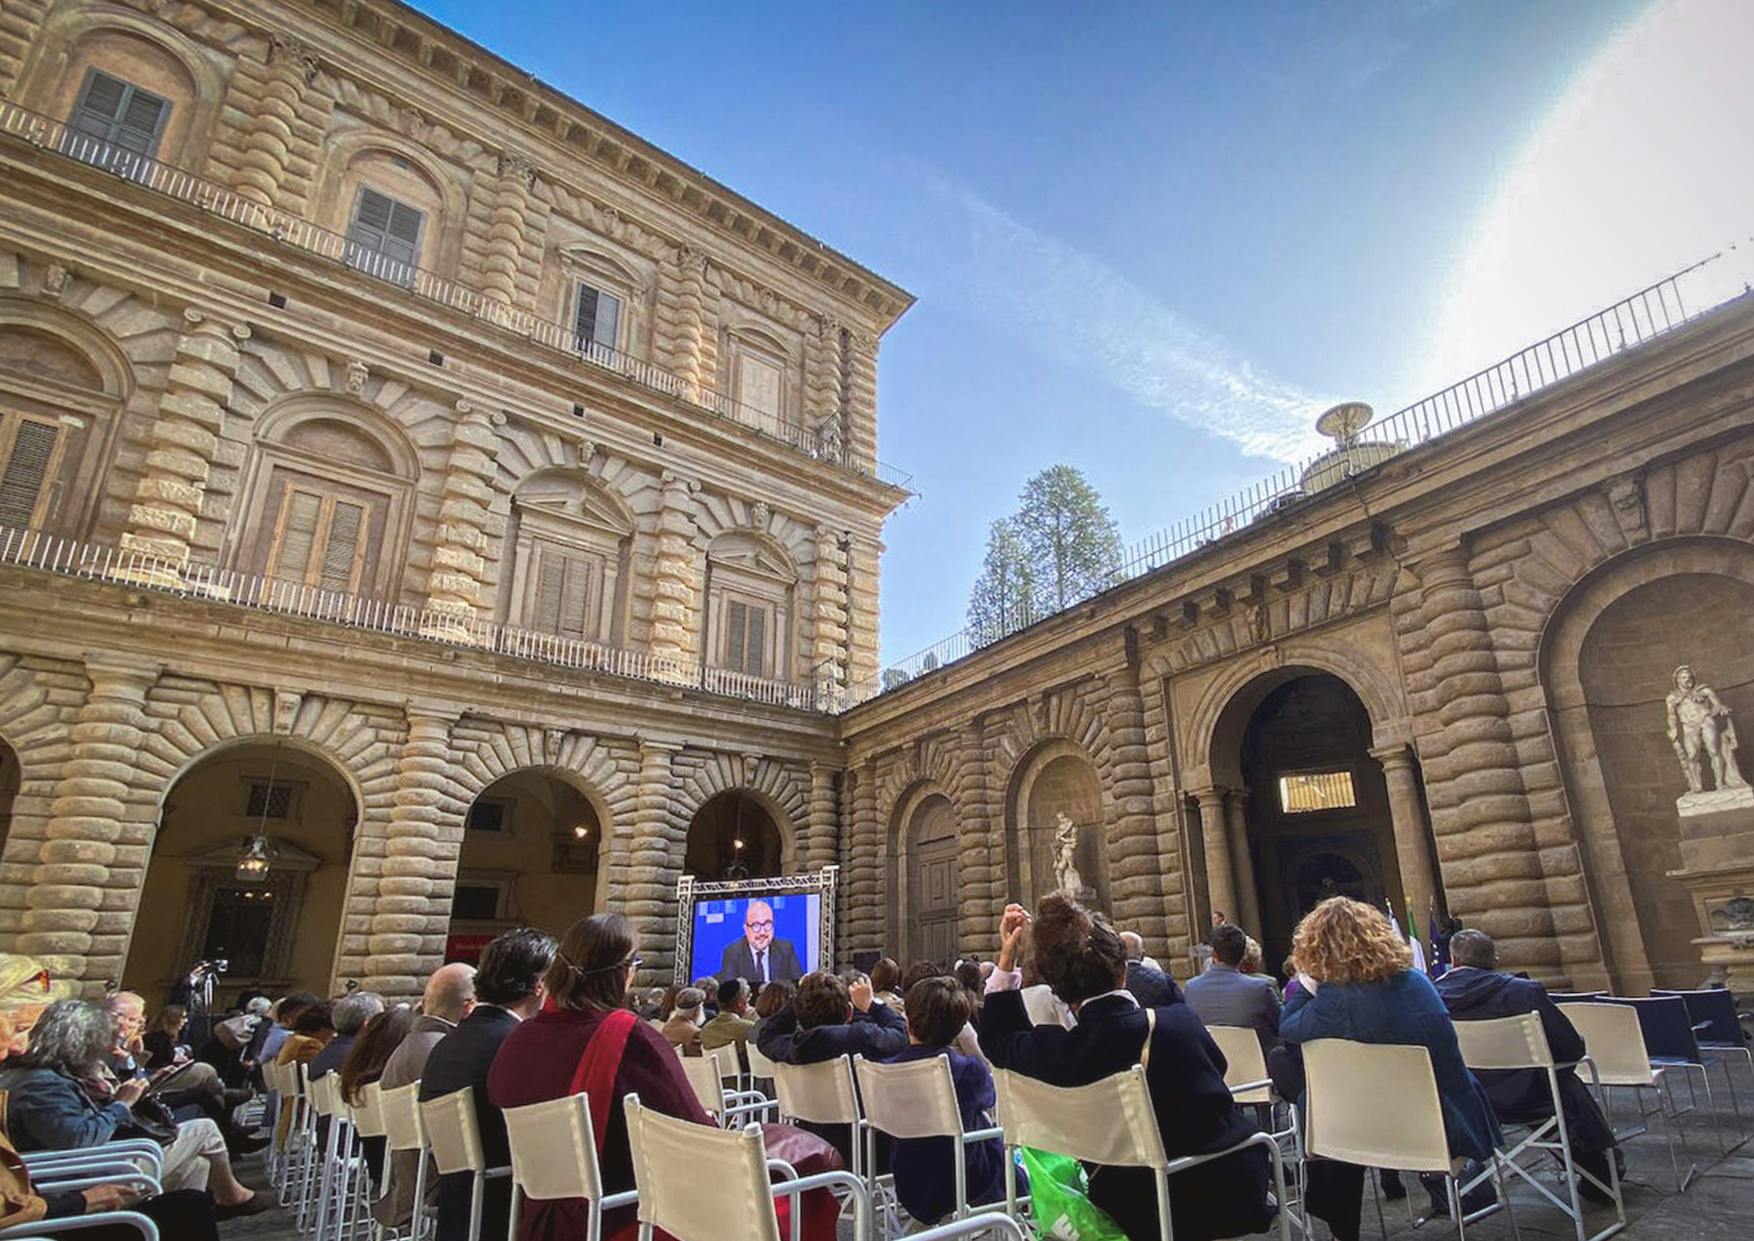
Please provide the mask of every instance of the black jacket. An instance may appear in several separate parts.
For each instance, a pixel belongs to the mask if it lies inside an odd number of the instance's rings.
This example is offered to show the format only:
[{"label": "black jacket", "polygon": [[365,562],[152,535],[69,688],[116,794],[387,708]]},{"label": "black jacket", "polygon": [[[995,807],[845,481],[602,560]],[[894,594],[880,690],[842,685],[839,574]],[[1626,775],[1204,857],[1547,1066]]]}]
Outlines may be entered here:
[{"label": "black jacket", "polygon": [[1126,968],[1125,988],[1144,1006],[1161,1007],[1185,1002],[1185,995],[1173,977],[1165,972],[1147,965],[1140,961],[1128,961]]},{"label": "black jacket", "polygon": [[[1534,1012],[1538,1015],[1556,1064],[1579,1061],[1585,1053],[1584,1040],[1537,982],[1497,971],[1461,967],[1452,969],[1434,983],[1454,1021],[1494,1019]],[[1552,1115],[1551,1093],[1543,1071],[1531,1070],[1481,1070],[1476,1072],[1500,1120],[1512,1122],[1540,1121]],[[1573,1150],[1598,1151],[1614,1145],[1611,1130],[1590,1092],[1572,1068],[1562,1068],[1555,1074]]]},{"label": "black jacket", "polygon": [[755,968],[753,953],[746,938],[741,938],[725,947],[718,976],[721,981],[735,977],[751,981],[758,992],[765,981],[798,981],[804,972],[792,942],[777,938],[770,941],[766,960],[768,979],[760,979]]},{"label": "black jacket", "polygon": [[[433,1048],[422,1071],[420,1097],[423,1102],[465,1089],[474,1091],[474,1107],[485,1159],[489,1168],[508,1166],[510,1159],[503,1112],[489,1103],[486,1086],[488,1074],[502,1042],[519,1024],[518,1018],[497,1005],[478,1005],[470,1015],[440,1039]],[[460,1241],[467,1236],[470,1210],[471,1177],[463,1173],[440,1178],[437,1202],[437,1241]],[[503,1241],[510,1204],[510,1178],[487,1179],[484,1188],[481,1241]]]},{"label": "black jacket", "polygon": [[[826,1062],[844,1055],[862,1055],[869,1061],[885,1061],[908,1047],[907,1025],[901,1015],[880,1001],[874,1001],[866,1013],[855,1012],[850,1022],[799,1030],[793,1010],[789,1005],[764,1021],[757,1034],[758,1050],[775,1062],[800,1065]],[[804,1128],[819,1135],[836,1147],[849,1168],[853,1166],[850,1129],[845,1125],[800,1124]]]},{"label": "black jacket", "polygon": [[[1146,1013],[1123,997],[1100,997],[1081,1006],[1075,1029],[1031,1025],[1019,991],[988,994],[983,1011],[981,1045],[993,1064],[1060,1087],[1086,1085],[1138,1064],[1148,1030]],[[1163,1143],[1169,1158],[1208,1153],[1234,1145],[1257,1131],[1234,1104],[1224,1080],[1225,1059],[1187,1004],[1158,1007],[1146,1077]],[[1170,1178],[1173,1232],[1180,1241],[1208,1241],[1266,1230],[1276,1214],[1267,1197],[1271,1165],[1264,1149],[1256,1147]],[[1106,1166],[1092,1170],[1089,1196],[1136,1241],[1160,1236],[1154,1179],[1149,1170]]]}]

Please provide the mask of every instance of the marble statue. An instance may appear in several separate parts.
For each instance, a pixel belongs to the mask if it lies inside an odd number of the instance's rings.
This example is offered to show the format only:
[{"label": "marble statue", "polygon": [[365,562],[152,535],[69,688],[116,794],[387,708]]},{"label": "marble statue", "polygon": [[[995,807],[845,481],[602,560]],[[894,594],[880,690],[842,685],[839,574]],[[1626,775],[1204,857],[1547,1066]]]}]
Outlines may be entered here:
[{"label": "marble statue", "polygon": [[1739,770],[1736,757],[1738,742],[1731,713],[1712,688],[1699,682],[1690,666],[1681,664],[1673,673],[1674,690],[1666,698],[1667,733],[1682,768],[1691,794],[1704,792],[1702,755],[1711,765],[1715,790],[1746,788],[1747,784]]},{"label": "marble statue", "polygon": [[1062,811],[1056,814],[1055,843],[1055,868],[1057,888],[1076,896],[1083,891],[1083,882],[1076,863],[1077,837],[1077,827]]}]

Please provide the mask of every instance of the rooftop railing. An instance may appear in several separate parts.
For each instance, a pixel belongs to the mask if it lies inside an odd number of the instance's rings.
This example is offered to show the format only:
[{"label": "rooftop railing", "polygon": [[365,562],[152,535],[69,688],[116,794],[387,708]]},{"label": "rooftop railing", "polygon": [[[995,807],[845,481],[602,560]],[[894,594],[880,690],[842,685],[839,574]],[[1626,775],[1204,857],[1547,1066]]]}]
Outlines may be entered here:
[{"label": "rooftop railing", "polygon": [[299,216],[259,204],[232,189],[179,168],[76,131],[63,123],[0,99],[0,132],[41,150],[84,163],[305,252],[353,268],[423,300],[439,304],[560,353],[576,356],[590,365],[714,417],[732,421],[809,456],[875,478],[887,485],[906,490],[913,476],[883,462],[867,464],[854,457],[831,423],[807,426],[688,381],[660,367],[581,334],[569,326],[544,319],[425,269],[384,255]]},{"label": "rooftop railing", "polygon": [[[1621,353],[1656,338],[1748,292],[1754,277],[1754,243],[1729,247],[1377,422],[1327,451],[1286,466],[1265,479],[1125,548],[1103,588],[1119,585],[1187,557],[1265,517],[1296,507],[1327,487],[1496,412]],[[885,668],[875,680],[850,688],[856,702],[895,688],[1066,609],[1023,606],[987,629],[965,628]]]},{"label": "rooftop railing", "polygon": [[843,711],[848,701],[844,690],[831,682],[808,685],[760,677],[679,659],[500,624],[446,610],[416,607],[383,599],[320,589],[302,583],[232,571],[209,565],[177,562],[51,535],[38,530],[0,527],[0,567],[15,566],[59,576],[113,584],[243,609],[315,621],[447,647],[472,649],[569,669],[706,692],[768,705],[827,713]]}]

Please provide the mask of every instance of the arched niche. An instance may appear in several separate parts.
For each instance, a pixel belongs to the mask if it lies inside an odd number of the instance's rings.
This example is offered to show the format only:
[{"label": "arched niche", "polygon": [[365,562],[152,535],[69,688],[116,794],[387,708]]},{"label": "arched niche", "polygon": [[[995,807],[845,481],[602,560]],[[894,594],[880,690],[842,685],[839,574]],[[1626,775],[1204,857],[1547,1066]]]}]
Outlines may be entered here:
[{"label": "arched niche", "polygon": [[630,568],[635,519],[625,501],[582,468],[541,469],[516,485],[508,539],[511,567],[502,584],[502,612],[508,624],[577,639],[619,646],[625,639],[629,601]]},{"label": "arched niche", "polygon": [[[1754,548],[1733,538],[1672,538],[1621,554],[1599,566],[1567,592],[1542,632],[1539,666],[1574,830],[1578,836],[1611,984],[1633,995],[1650,986],[1688,987],[1699,983],[1703,971],[1692,939],[1702,934],[1697,911],[1685,888],[1667,873],[1680,867],[1680,822],[1674,802],[1688,787],[1666,735],[1666,701],[1676,666],[1689,663],[1700,680],[1715,689],[1744,730],[1754,718]],[[1752,764],[1744,748],[1743,772]]]},{"label": "arched niche", "polygon": [[[288,738],[251,736],[228,742],[200,754],[166,786],[123,976],[123,986],[149,995],[160,994],[199,959],[229,957],[232,967],[221,983],[226,1000],[249,987],[280,995],[295,989],[330,992],[361,801],[352,777],[340,762],[315,746]],[[268,836],[276,854],[265,879],[239,879],[235,867],[243,843],[258,834]]]},{"label": "arched niche", "polygon": [[226,84],[214,55],[170,25],[150,15],[107,3],[90,2],[59,5],[45,20],[21,75],[18,96],[30,107],[62,121],[70,118],[94,69],[148,92],[169,104],[151,154],[161,162],[193,170],[204,162],[212,127]]},{"label": "arched niche", "polygon": [[713,795],[695,811],[690,820],[685,843],[684,872],[704,882],[726,879],[773,877],[784,874],[787,860],[787,844],[780,825],[784,820],[784,813],[756,789],[734,788]]},{"label": "arched niche", "polygon": [[326,591],[382,597],[395,591],[403,564],[418,464],[414,449],[403,432],[373,407],[344,398],[311,395],[284,401],[258,420],[255,443],[245,468],[230,554],[232,563],[243,571]]},{"label": "arched niche", "polygon": [[595,911],[604,873],[602,862],[610,818],[601,795],[575,773],[556,768],[530,767],[504,774],[480,792],[465,816],[446,952],[447,959],[475,962],[483,945],[501,932],[520,926],[530,926],[560,937],[574,921]]},{"label": "arched niche", "polygon": [[1106,825],[1109,817],[1107,798],[1095,760],[1082,747],[1067,739],[1050,739],[1030,751],[1019,764],[1010,784],[1007,802],[1006,869],[1011,891],[1023,893],[1032,904],[1058,887],[1056,865],[1058,816],[1063,814],[1072,822],[1076,835],[1075,862],[1082,884],[1081,898],[1106,910],[1109,900]]},{"label": "arched niche", "polygon": [[793,677],[795,613],[799,573],[794,559],[773,537],[751,530],[732,530],[716,536],[707,547],[705,642],[706,662],[713,667],[765,678],[787,680]]}]

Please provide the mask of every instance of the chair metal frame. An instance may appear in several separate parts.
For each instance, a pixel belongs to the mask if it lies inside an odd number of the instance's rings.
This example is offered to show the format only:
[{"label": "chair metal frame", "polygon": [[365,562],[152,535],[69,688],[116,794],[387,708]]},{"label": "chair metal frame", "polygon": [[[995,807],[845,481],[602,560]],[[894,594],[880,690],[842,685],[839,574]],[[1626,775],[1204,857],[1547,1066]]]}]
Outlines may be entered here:
[{"label": "chair metal frame", "polygon": [[994,1069],[999,1116],[1006,1146],[1007,1215],[1018,1215],[1016,1152],[1024,1144],[1088,1162],[1116,1164],[1113,1153],[1066,1148],[1075,1145],[1056,1134],[1046,1106],[1036,1107],[1030,1095],[1064,1099],[1099,1091],[1120,1101],[1120,1114],[1139,1117],[1149,1149],[1134,1151],[1134,1158],[1119,1165],[1145,1167],[1154,1173],[1161,1241],[1173,1241],[1170,1177],[1258,1145],[1268,1152],[1273,1171],[1280,1241],[1291,1241],[1290,1207],[1287,1201],[1282,1150],[1272,1134],[1257,1132],[1224,1150],[1170,1159],[1164,1149],[1143,1066],[1135,1065],[1109,1077],[1080,1087],[1058,1087],[1029,1078],[1012,1070]]},{"label": "chair metal frame", "polygon": [[24,1223],[0,1229],[0,1241],[33,1241],[38,1238],[75,1234],[93,1228],[120,1225],[130,1225],[137,1229],[143,1241],[159,1241],[160,1235],[156,1223],[145,1215],[134,1211],[117,1211]]},{"label": "chair metal frame", "polygon": [[[1647,997],[1606,996],[1602,1002],[1623,1004],[1640,1013],[1641,1027],[1646,1015],[1659,1004],[1672,1005],[1679,1001],[1680,1014],[1676,1029],[1684,1032],[1687,1046],[1680,1055],[1652,1055],[1652,1064],[1677,1070],[1688,1084],[1690,1100],[1689,1112],[1699,1111],[1693,1076],[1695,1071],[1706,1095],[1706,1110],[1714,1129],[1718,1132],[1721,1152],[1726,1155],[1747,1140],[1744,1130],[1733,1077],[1726,1060],[1706,1054],[1707,1050],[1698,1040],[1692,1010],[1683,996],[1654,993]],[[1732,1107],[1736,1131],[1743,1135],[1734,1142],[1724,1133],[1713,1095],[1709,1069],[1714,1066],[1721,1069]]]},{"label": "chair metal frame", "polygon": [[[1594,1086],[1598,1083],[1595,1064],[1587,1055],[1578,1062],[1556,1063],[1538,1014],[1531,1012],[1503,1018],[1455,1022],[1455,1027],[1465,1064],[1472,1070],[1534,1070],[1545,1074],[1553,1115],[1542,1122],[1499,1122],[1526,1130],[1526,1137],[1508,1149],[1498,1151],[1507,1171],[1513,1172],[1572,1220],[1577,1241],[1602,1241],[1627,1227],[1625,1204],[1614,1150],[1608,1151],[1609,1184],[1576,1165],[1557,1077],[1560,1070],[1586,1068]],[[1580,1174],[1613,1199],[1617,1221],[1592,1235],[1587,1232],[1577,1181]],[[1534,1171],[1522,1165],[1519,1157],[1527,1150],[1558,1155],[1568,1197],[1563,1201],[1535,1178]],[[1508,1053],[1513,1042],[1524,1050],[1522,1055]],[[1481,1177],[1463,1189],[1472,1189]]]},{"label": "chair metal frame", "polygon": [[[1668,1066],[1658,1065],[1649,1057],[1636,1011],[1624,1005],[1604,1002],[1558,1004],[1558,1010],[1572,1022],[1584,1039],[1587,1057],[1594,1067],[1593,1081],[1599,1102],[1617,1141],[1647,1133],[1651,1116],[1660,1115],[1664,1121],[1663,1127],[1678,1193],[1683,1193],[1699,1170],[1697,1164],[1692,1162],[1685,1176],[1680,1172],[1676,1138],[1685,1146],[1685,1135],[1668,1077]],[[1618,1063],[1616,1057],[1604,1055],[1605,1049],[1590,1038],[1592,1030],[1602,1034],[1596,1022],[1606,1018],[1595,1010],[1612,1010],[1632,1018],[1627,1029],[1616,1033],[1616,1038],[1636,1039],[1636,1060],[1642,1064],[1644,1080],[1609,1080],[1602,1076],[1602,1065]],[[1635,1092],[1639,1108],[1638,1126],[1622,1130],[1613,1125],[1612,1089],[1628,1089]],[[1650,1094],[1656,1095],[1654,1111],[1644,1106]]]},{"label": "chair metal frame", "polygon": [[[1236,1103],[1266,1110],[1269,1134],[1281,1143],[1283,1158],[1295,1166],[1290,1184],[1297,1190],[1288,1206],[1301,1202],[1304,1185],[1301,1123],[1295,1100],[1282,1099],[1269,1076],[1259,1037],[1253,1028],[1209,1023],[1205,1028],[1218,1047],[1225,1060],[1225,1080]],[[1301,1232],[1305,1226],[1301,1211],[1291,1212],[1291,1225]],[[1278,1127],[1278,1110],[1285,1107],[1286,1122],[1283,1128]]]},{"label": "chair metal frame", "polygon": [[[408,1227],[408,1241],[419,1241],[426,1231],[425,1186],[430,1150],[419,1102],[419,1079],[400,1087],[380,1090],[379,1098],[386,1131],[385,1169],[392,1169],[394,1151],[414,1151],[417,1157],[413,1199]],[[392,1171],[386,1171],[386,1192],[394,1181]]]},{"label": "chair metal frame", "polygon": [[[697,1056],[680,1056],[684,1073],[703,1108],[718,1119],[723,1128],[734,1128],[747,1119],[757,1117],[764,1112],[776,1112],[779,1104],[762,1092],[737,1088],[726,1090],[724,1084],[726,1075],[723,1061],[719,1057],[720,1049],[714,1049]],[[740,1083],[743,1077],[740,1071],[731,1076]]]},{"label": "chair metal frame", "polygon": [[[468,1173],[471,1178],[470,1216],[467,1235],[468,1241],[478,1241],[481,1230],[485,1188],[487,1180],[509,1178],[512,1174],[512,1166],[489,1167],[486,1162],[473,1100],[473,1088],[467,1088],[420,1103],[422,1125],[439,1177]],[[447,1125],[455,1127],[447,1133]]]},{"label": "chair metal frame", "polygon": [[[969,1147],[979,1142],[1003,1138],[1003,1131],[997,1124],[970,1131],[963,1129],[948,1055],[943,1053],[931,1059],[897,1064],[874,1063],[855,1053],[853,1067],[863,1114],[867,1117],[865,1156],[866,1166],[876,1168],[876,1138],[879,1131],[900,1139],[941,1137],[954,1139],[953,1178],[956,1199],[951,1218],[955,1220],[1006,1209],[1005,1204],[998,1202],[973,1206],[968,1201],[966,1153]],[[937,1097],[936,1104],[958,1119],[954,1127],[912,1125],[903,1133],[900,1124],[885,1125],[881,1117],[897,1083],[908,1083],[910,1078],[924,1081]]]}]

